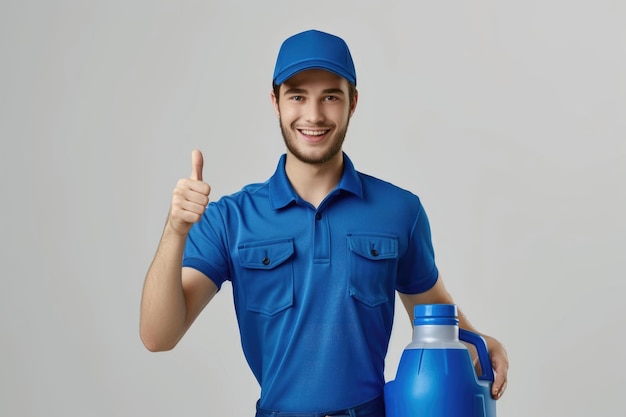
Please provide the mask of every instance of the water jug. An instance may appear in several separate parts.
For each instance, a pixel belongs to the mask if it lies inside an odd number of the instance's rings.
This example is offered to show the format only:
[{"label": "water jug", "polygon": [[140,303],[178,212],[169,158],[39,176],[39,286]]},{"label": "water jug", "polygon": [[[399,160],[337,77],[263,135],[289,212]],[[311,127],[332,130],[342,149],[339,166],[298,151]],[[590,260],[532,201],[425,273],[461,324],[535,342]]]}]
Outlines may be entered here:
[{"label": "water jug", "polygon": [[[413,341],[404,350],[399,363],[395,380],[386,383],[384,389],[386,417],[496,417],[496,406],[490,390],[494,380],[493,370],[485,341],[481,336],[458,327],[457,307],[453,304],[426,304],[414,306],[414,328]],[[482,374],[477,377],[468,348],[460,341],[465,341],[476,347],[478,354]]]}]

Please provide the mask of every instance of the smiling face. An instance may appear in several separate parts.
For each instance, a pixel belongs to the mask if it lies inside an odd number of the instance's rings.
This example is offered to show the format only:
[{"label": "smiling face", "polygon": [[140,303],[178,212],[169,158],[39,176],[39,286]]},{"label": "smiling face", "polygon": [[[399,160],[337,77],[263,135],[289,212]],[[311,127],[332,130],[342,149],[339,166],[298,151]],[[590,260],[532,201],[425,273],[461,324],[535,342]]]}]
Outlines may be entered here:
[{"label": "smiling face", "polygon": [[278,90],[279,97],[272,93],[273,104],[280,123],[281,131],[289,154],[293,156],[302,162],[317,165],[321,165],[341,156],[342,145],[346,134],[350,118],[356,106],[357,94],[351,101],[348,81],[333,73],[322,70],[306,70],[297,74],[282,84]]}]

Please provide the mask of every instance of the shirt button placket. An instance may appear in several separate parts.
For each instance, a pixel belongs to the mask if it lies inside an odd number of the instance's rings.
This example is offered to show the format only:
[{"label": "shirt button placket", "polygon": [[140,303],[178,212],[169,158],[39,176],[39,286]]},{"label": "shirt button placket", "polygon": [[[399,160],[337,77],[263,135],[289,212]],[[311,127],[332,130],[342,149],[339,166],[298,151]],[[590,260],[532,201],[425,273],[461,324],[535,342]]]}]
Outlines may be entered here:
[{"label": "shirt button placket", "polygon": [[330,259],[330,234],[329,230],[328,217],[317,211],[314,216],[314,232],[313,249],[314,259],[329,261]]}]

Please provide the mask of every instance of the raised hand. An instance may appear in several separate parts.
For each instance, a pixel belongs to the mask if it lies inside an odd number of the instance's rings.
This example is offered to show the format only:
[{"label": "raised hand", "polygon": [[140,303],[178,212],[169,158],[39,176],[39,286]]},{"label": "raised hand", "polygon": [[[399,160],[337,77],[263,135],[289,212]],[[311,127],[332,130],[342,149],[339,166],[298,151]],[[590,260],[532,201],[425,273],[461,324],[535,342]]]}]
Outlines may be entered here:
[{"label": "raised hand", "polygon": [[194,223],[198,222],[201,218],[209,202],[210,186],[206,183],[202,181],[203,159],[202,153],[197,149],[192,152],[192,168],[190,177],[181,179],[178,181],[174,190],[168,220],[169,225],[176,233],[183,234],[187,234]]}]

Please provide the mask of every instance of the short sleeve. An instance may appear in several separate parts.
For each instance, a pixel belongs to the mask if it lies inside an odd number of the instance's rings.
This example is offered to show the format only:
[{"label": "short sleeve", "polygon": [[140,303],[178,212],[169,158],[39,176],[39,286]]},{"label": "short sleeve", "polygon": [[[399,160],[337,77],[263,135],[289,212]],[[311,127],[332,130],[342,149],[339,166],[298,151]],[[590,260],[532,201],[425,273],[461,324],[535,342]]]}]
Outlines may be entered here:
[{"label": "short sleeve", "polygon": [[200,222],[193,225],[188,236],[184,251],[182,266],[192,268],[201,272],[212,280],[219,289],[224,281],[228,280],[229,274],[229,262],[227,246],[227,235],[225,226],[217,204],[211,203],[207,208]]},{"label": "short sleeve", "polygon": [[419,207],[410,238],[407,252],[404,255],[399,264],[399,271],[396,286],[397,291],[408,294],[416,294],[424,292],[428,290],[434,286],[438,278],[438,269],[436,265],[429,221],[423,206],[419,202]]}]

